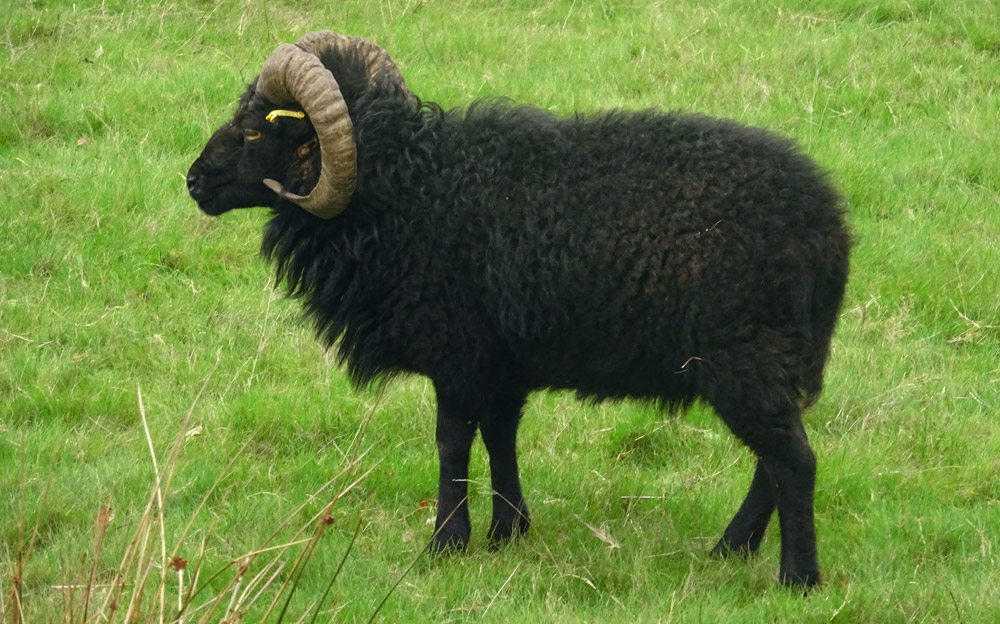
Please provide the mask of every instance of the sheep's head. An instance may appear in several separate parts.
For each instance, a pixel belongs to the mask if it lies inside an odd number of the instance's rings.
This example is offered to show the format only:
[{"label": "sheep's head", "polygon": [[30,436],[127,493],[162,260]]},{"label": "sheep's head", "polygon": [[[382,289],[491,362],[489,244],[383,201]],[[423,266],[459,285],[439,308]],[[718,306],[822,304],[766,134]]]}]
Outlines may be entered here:
[{"label": "sheep's head", "polygon": [[331,54],[352,53],[362,60],[367,80],[387,74],[405,89],[405,83],[388,54],[369,40],[322,31],[305,35],[295,44],[282,44],[269,57],[258,76],[241,99],[235,117],[217,130],[189,171],[187,182],[190,193],[205,213],[217,215],[235,208],[262,206],[278,207],[285,200],[321,218],[332,218],[346,209],[355,188],[357,159],[352,121],[340,85],[320,58]]}]

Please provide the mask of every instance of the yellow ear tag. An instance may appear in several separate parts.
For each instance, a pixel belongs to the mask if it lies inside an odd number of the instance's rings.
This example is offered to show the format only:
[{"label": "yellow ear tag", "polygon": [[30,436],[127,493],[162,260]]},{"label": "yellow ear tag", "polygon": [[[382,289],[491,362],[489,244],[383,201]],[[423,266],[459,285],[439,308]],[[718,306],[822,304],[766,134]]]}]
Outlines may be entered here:
[{"label": "yellow ear tag", "polygon": [[290,117],[299,119],[303,119],[306,115],[300,111],[293,111],[277,109],[272,111],[265,117],[268,122],[274,123],[277,117]]}]

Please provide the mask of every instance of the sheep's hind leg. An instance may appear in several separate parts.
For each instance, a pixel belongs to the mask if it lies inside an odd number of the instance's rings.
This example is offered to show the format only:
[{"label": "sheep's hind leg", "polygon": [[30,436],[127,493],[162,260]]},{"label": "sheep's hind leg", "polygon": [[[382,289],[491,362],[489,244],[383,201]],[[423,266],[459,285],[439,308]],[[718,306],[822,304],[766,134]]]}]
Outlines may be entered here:
[{"label": "sheep's hind leg", "polygon": [[[819,582],[814,516],[814,498],[816,459],[809,445],[798,409],[790,407],[780,413],[763,414],[753,419],[732,419],[723,409],[719,412],[733,431],[758,457],[758,463],[770,480],[772,494],[778,513],[781,541],[780,580],[784,585],[809,587]],[[742,507],[734,520],[747,521],[742,531],[735,533],[733,537],[746,537],[748,546],[751,538],[745,527],[753,527],[751,511],[764,511],[765,496],[760,491],[767,481],[761,476],[751,488],[748,498],[754,496],[745,515]],[[744,540],[733,539],[737,547]]]},{"label": "sheep's hind leg", "polygon": [[470,451],[477,425],[468,412],[468,406],[461,401],[443,394],[439,391],[437,395],[438,407],[436,437],[439,459],[438,507],[434,534],[430,546],[432,552],[464,549],[470,537],[471,527],[467,499],[467,486]]},{"label": "sheep's hind leg", "polygon": [[800,420],[796,419],[793,428],[787,432],[786,446],[760,458],[773,483],[781,536],[781,550],[780,581],[786,585],[809,587],[819,582],[814,513],[814,499],[816,468],[816,458],[808,443],[805,430]]},{"label": "sheep's hind leg", "polygon": [[491,477],[493,514],[487,537],[492,547],[496,548],[527,531],[530,525],[528,510],[522,494],[516,454],[516,441],[517,431],[525,396],[519,396],[494,402],[481,423],[481,434],[489,455]]},{"label": "sheep's hind leg", "polygon": [[722,557],[734,554],[749,556],[757,551],[776,506],[773,484],[761,461],[758,460],[750,487],[746,497],[740,508],[726,529],[721,539],[712,550],[712,555]]}]

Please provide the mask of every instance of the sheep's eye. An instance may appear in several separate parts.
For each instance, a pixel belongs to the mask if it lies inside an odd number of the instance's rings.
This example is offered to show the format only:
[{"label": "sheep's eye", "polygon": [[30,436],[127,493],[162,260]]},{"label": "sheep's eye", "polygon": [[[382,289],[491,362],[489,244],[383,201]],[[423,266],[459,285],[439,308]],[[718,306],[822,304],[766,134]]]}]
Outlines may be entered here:
[{"label": "sheep's eye", "polygon": [[243,131],[244,138],[248,141],[255,141],[261,138],[262,135],[260,131],[253,129],[248,128]]}]

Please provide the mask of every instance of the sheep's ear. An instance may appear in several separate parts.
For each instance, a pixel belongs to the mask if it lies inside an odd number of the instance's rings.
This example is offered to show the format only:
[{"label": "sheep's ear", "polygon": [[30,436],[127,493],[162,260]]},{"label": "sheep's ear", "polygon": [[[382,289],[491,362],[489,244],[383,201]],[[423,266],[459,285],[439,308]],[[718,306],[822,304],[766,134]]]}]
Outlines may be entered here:
[{"label": "sheep's ear", "polygon": [[[265,120],[270,124],[274,124],[281,123],[283,131],[296,138],[306,136],[312,133],[311,125],[307,119],[307,115],[302,111],[280,109],[276,109],[271,111],[265,116]],[[279,120],[285,120],[280,123]]]},{"label": "sheep's ear", "polygon": [[265,118],[266,121],[274,124],[279,117],[286,117],[298,119],[302,119],[306,116],[304,112],[300,111],[295,111],[280,109],[274,109]]}]

